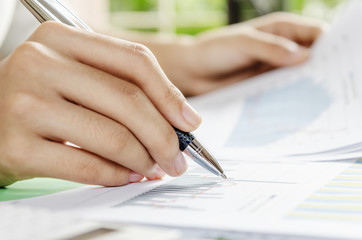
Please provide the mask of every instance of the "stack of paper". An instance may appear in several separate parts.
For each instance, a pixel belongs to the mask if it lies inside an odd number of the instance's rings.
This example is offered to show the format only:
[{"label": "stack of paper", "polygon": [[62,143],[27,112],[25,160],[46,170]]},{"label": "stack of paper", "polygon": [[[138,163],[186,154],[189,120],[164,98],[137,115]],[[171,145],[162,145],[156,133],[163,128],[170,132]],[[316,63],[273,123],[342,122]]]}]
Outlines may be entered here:
[{"label": "stack of paper", "polygon": [[204,122],[199,132],[199,137],[212,149],[218,149],[218,158],[249,159],[258,157],[262,160],[266,157],[270,158],[293,156],[303,156],[303,160],[330,160],[362,157],[362,97],[362,69],[362,33],[357,23],[362,21],[361,15],[362,9],[359,2],[354,2],[346,11],[318,41],[313,46],[312,57],[307,63],[298,66],[280,69],[248,80],[235,85],[192,100],[192,104],[199,110],[204,118]]},{"label": "stack of paper", "polygon": [[[362,70],[362,34],[358,23],[362,22],[362,3],[356,1],[346,12],[314,46],[312,59],[303,65],[277,70],[202,97],[193,99],[192,102],[204,116],[204,124],[199,132],[199,137],[213,150],[218,149],[218,157],[228,179],[223,180],[198,167],[192,168],[180,178],[166,178],[160,181],[147,181],[116,188],[105,188],[93,186],[86,186],[50,195],[13,201],[9,203],[65,211],[89,219],[111,222],[124,222],[177,228],[184,231],[186,238],[229,237],[239,239],[275,239],[303,239],[311,237],[319,239],[362,239],[362,162],[357,159],[345,159],[362,156]],[[327,162],[293,161],[294,160],[341,160]],[[289,160],[280,163],[280,159]]]},{"label": "stack of paper", "polygon": [[193,168],[180,178],[167,178],[161,181],[149,181],[128,185],[123,187],[105,188],[94,186],[86,186],[54,194],[10,202],[10,203],[65,212],[91,220],[120,223],[142,224],[156,226],[176,228],[183,231],[186,239],[210,239],[207,237],[230,237],[237,239],[263,239],[261,235],[268,239],[305,239],[309,237],[319,237],[323,239],[362,239],[362,216],[362,162],[354,160],[334,162],[319,162],[261,163],[224,160],[219,162],[223,166],[228,179],[224,180],[209,173],[198,167]]}]

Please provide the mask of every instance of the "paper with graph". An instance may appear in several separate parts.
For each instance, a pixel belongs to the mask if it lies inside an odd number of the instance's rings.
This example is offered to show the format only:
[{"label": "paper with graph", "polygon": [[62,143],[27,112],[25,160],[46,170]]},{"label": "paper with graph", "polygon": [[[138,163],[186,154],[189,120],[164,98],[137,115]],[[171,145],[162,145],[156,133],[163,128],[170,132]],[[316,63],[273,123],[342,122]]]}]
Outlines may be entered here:
[{"label": "paper with graph", "polygon": [[313,47],[311,59],[303,65],[281,69],[268,73],[201,97],[193,99],[192,103],[201,113],[204,119],[198,135],[209,148],[214,150],[220,158],[234,159],[258,157],[269,158],[284,156],[301,155],[304,160],[330,160],[343,158],[362,157],[362,70],[361,66],[362,58],[362,34],[357,23],[362,20],[360,16],[362,11],[360,3],[356,2],[345,14],[332,25],[331,29],[319,39]]},{"label": "paper with graph", "polygon": [[[192,168],[184,175],[178,178],[167,178],[161,181],[147,181],[116,188],[105,188],[94,186],[86,186],[51,195],[16,201],[10,203],[67,211],[91,219],[108,221],[138,223],[204,231],[202,236],[227,236],[233,233],[240,239],[241,233],[266,234],[292,239],[301,239],[311,237],[337,239],[362,239],[362,161],[355,159],[326,162],[304,162],[298,161],[270,162],[277,159],[269,156],[299,154],[301,159],[340,159],[355,156],[361,156],[362,140],[362,70],[362,34],[358,23],[362,22],[362,6],[356,1],[347,12],[314,47],[312,60],[304,65],[272,72],[224,90],[193,100],[193,104],[205,115],[205,122],[198,136],[212,149],[225,149],[220,160],[228,179],[224,180],[214,176],[199,167]],[[264,162],[241,156],[255,156],[256,151]],[[219,138],[209,137],[216,132]]]},{"label": "paper with graph", "polygon": [[243,233],[264,234],[282,236],[290,239],[310,236],[345,240],[362,238],[362,231],[360,227],[362,223],[362,161],[352,160],[347,160],[336,162],[316,162],[262,163],[222,160],[220,162],[229,178],[224,181],[199,167],[192,168],[183,176],[176,178],[167,178],[161,181],[149,181],[128,185],[123,187],[105,188],[94,186],[87,186],[47,196],[15,201],[10,203],[65,211],[92,220],[176,227],[194,232],[200,231],[207,236],[227,236],[232,232],[239,240]]},{"label": "paper with graph", "polygon": [[222,161],[229,176],[229,180],[223,181],[213,177],[198,168],[193,169],[185,176],[173,179],[125,201],[114,204],[107,209],[102,209],[88,215],[95,219],[122,221],[197,229],[204,229],[224,231],[277,233],[281,235],[304,236],[319,236],[346,239],[362,239],[361,225],[362,221],[362,161],[351,161],[331,163],[285,163],[281,164],[261,163],[244,163],[232,161]]}]

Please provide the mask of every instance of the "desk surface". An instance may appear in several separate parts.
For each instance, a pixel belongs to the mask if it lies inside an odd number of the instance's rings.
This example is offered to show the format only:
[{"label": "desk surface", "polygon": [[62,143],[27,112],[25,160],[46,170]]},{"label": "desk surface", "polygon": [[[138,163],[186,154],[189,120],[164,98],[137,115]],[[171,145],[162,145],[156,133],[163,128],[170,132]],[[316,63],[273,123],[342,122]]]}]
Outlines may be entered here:
[{"label": "desk surface", "polygon": [[40,196],[59,192],[75,188],[82,186],[82,184],[57,179],[45,178],[33,178],[35,179],[26,180],[17,182],[3,189],[0,189],[0,201],[18,200],[21,199]]}]

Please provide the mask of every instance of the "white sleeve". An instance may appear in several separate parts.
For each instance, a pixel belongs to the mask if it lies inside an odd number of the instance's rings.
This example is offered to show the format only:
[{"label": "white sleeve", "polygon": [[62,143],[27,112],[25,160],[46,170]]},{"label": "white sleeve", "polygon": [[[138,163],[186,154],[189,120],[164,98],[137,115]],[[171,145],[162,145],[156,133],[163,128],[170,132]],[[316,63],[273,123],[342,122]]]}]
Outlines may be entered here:
[{"label": "white sleeve", "polygon": [[[19,45],[27,39],[39,24],[35,17],[17,0],[0,0],[0,59],[8,55]],[[108,18],[107,11],[108,13],[108,1],[102,0],[79,0],[75,1],[65,0],[61,0],[83,20],[90,26],[96,29],[101,29],[101,27],[106,25]]]},{"label": "white sleeve", "polygon": [[10,27],[13,16],[15,10],[16,4],[16,0],[0,0],[0,50],[2,46],[6,36]]},{"label": "white sleeve", "polygon": [[[2,42],[0,45],[0,57],[4,57],[8,55],[19,45],[27,39],[39,24],[39,23],[29,11],[17,0],[0,0],[0,12],[6,13],[6,17],[0,14],[0,26],[2,30],[0,33],[0,39],[2,38]],[[7,5],[6,10],[2,7]],[[6,4],[3,3],[6,2]]]}]

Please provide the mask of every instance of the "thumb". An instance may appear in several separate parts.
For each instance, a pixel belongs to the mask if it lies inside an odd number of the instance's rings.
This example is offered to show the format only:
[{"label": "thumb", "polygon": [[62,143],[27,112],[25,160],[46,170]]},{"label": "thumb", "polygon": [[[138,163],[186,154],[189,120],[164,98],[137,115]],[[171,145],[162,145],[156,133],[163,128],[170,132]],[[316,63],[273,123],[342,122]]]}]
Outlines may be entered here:
[{"label": "thumb", "polygon": [[310,53],[309,49],[299,45],[296,43],[286,38],[268,33],[262,32],[254,29],[249,31],[243,36],[244,40],[244,45],[243,52],[256,60],[264,62],[278,67],[281,66],[295,65],[301,63],[305,61],[309,58]]}]

